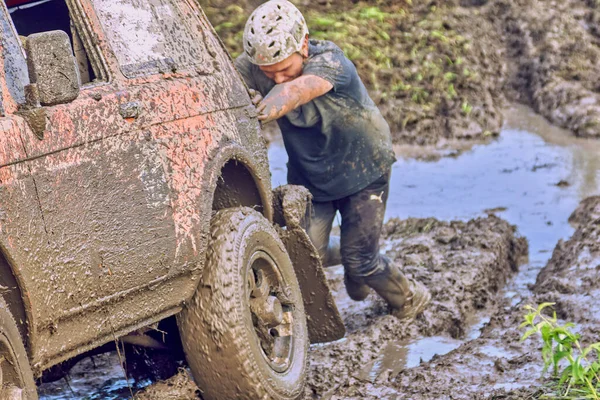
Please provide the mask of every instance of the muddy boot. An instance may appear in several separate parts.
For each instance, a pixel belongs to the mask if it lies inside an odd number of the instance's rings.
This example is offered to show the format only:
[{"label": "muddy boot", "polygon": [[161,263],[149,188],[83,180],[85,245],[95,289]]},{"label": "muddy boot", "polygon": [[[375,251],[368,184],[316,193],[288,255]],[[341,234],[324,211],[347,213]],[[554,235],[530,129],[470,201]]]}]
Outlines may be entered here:
[{"label": "muddy boot", "polygon": [[385,266],[384,270],[373,275],[364,278],[366,284],[375,290],[390,306],[392,315],[402,320],[412,319],[424,309],[431,299],[431,295],[425,286],[419,282],[407,278],[402,274],[397,266],[389,264]]},{"label": "muddy boot", "polygon": [[364,281],[353,278],[345,272],[344,277],[344,281],[347,293],[352,300],[357,301],[362,301],[366,299],[370,292],[370,288],[364,282]]}]

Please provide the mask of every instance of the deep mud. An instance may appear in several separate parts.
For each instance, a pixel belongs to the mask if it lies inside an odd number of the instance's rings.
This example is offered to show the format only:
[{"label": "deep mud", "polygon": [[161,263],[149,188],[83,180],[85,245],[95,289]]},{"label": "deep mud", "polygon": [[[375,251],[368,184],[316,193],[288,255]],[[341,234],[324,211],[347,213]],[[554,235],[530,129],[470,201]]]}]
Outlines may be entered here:
[{"label": "deep mud", "polygon": [[442,222],[432,218],[424,219],[391,220],[384,226],[384,235],[389,249],[386,254],[403,266],[403,270],[410,276],[425,283],[432,293],[432,303],[414,323],[402,323],[387,313],[384,302],[372,294],[364,303],[351,302],[345,293],[341,274],[330,271],[330,280],[348,332],[344,340],[330,345],[311,348],[309,385],[307,397],[325,398],[334,393],[336,398],[359,396],[371,392],[374,398],[380,396],[381,389],[374,393],[367,383],[386,382],[400,371],[378,367],[388,352],[418,337],[442,335],[460,339],[464,338],[479,314],[496,306],[498,291],[503,287],[510,275],[517,270],[519,262],[528,251],[525,239],[515,237],[514,227],[494,216],[463,222]]},{"label": "deep mud", "polygon": [[520,304],[511,307],[507,304],[501,305],[496,314],[484,328],[480,337],[443,356],[438,357],[415,368],[405,370],[387,384],[396,390],[398,399],[521,399],[538,398],[541,394],[552,392],[549,376],[542,377],[541,341],[536,335],[520,343],[520,338],[524,331],[517,328],[522,321],[524,313],[522,306],[526,304],[536,305],[545,302],[556,302],[554,307],[559,318],[576,324],[584,344],[600,341],[600,317],[597,312],[600,306],[600,290],[598,272],[600,265],[600,195],[585,200],[573,215],[578,217],[579,227],[568,241],[559,241],[548,264],[539,274],[531,296],[522,300]]},{"label": "deep mud", "polygon": [[[427,284],[433,295],[432,305],[413,323],[402,323],[388,314],[384,302],[372,294],[362,303],[351,302],[345,293],[341,268],[337,267],[327,270],[329,281],[347,328],[347,337],[334,343],[312,346],[310,350],[310,364],[306,398],[330,398],[335,393],[335,398],[366,397],[368,392],[375,398],[387,393],[398,393],[389,383],[400,371],[396,365],[381,366],[381,362],[387,353],[403,346],[412,339],[423,336],[445,335],[454,338],[465,338],[477,315],[495,308],[499,299],[497,294],[528,251],[525,239],[516,236],[514,227],[494,216],[463,222],[442,222],[435,219],[392,219],[385,225],[383,241],[388,248],[387,255],[402,265],[407,274]],[[167,381],[153,385],[136,399],[171,398],[159,397],[164,393],[180,393],[178,399],[195,399],[197,395],[186,373],[182,373]]]}]

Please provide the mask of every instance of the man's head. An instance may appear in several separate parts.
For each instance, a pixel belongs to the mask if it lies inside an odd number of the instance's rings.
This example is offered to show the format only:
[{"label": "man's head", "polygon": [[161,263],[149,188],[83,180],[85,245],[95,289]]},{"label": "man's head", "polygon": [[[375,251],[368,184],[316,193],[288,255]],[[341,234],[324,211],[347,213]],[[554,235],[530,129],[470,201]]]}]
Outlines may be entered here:
[{"label": "man's head", "polygon": [[244,50],[254,64],[258,65],[268,77],[278,83],[282,83],[293,79],[301,75],[303,61],[308,55],[308,29],[304,18],[298,9],[293,4],[286,0],[270,0],[257,8],[251,15],[246,24],[244,32]]}]

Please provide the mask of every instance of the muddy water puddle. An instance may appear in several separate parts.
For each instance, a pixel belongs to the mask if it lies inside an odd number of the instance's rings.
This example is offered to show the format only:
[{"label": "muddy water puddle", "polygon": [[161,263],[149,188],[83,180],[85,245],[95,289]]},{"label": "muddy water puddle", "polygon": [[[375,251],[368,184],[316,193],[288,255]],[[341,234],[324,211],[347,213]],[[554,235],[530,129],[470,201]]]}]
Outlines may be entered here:
[{"label": "muddy water puddle", "polygon": [[430,361],[434,356],[445,354],[457,348],[466,340],[471,340],[475,339],[479,336],[481,328],[489,321],[489,317],[482,316],[477,319],[466,336],[465,340],[460,340],[442,336],[427,337],[412,341],[406,342],[391,342],[387,344],[376,359],[366,365],[358,375],[359,380],[375,383],[377,381],[386,381],[395,377],[405,368],[411,368],[417,366],[423,362]]},{"label": "muddy water puddle", "polygon": [[64,400],[71,399],[104,400],[126,399],[131,398],[131,393],[150,384],[150,381],[135,382],[131,379],[127,380],[116,352],[112,352],[86,358],[75,365],[69,374],[68,380],[64,379],[55,382],[42,384],[39,388],[40,400]]},{"label": "muddy water puddle", "polygon": [[[520,234],[529,240],[529,260],[506,287],[505,294],[515,304],[528,293],[528,285],[534,282],[539,271],[546,263],[559,239],[568,237],[574,232],[567,219],[583,198],[600,193],[600,142],[573,138],[572,134],[553,127],[524,107],[518,106],[507,111],[505,126],[500,137],[489,144],[476,145],[457,156],[443,158],[435,162],[419,161],[400,152],[394,165],[386,218],[433,217],[442,220],[465,220],[493,213],[517,226]],[[357,374],[363,381],[374,382],[396,375],[403,369],[413,367],[437,355],[442,355],[479,336],[480,329],[489,319],[490,315],[476,315],[463,341],[442,336],[423,338],[409,342],[389,342],[371,363],[366,364]],[[116,355],[111,355],[96,366],[88,359],[80,362],[71,373],[69,384],[64,380],[40,386],[40,400],[89,399],[129,399],[129,389]],[[286,154],[281,141],[274,141],[268,150],[274,187],[286,182]],[[343,297],[336,296],[340,309],[361,307]],[[328,272],[328,276],[342,274],[342,268],[338,267]],[[138,388],[147,382],[130,383]],[[488,348],[490,354],[498,349]]]}]

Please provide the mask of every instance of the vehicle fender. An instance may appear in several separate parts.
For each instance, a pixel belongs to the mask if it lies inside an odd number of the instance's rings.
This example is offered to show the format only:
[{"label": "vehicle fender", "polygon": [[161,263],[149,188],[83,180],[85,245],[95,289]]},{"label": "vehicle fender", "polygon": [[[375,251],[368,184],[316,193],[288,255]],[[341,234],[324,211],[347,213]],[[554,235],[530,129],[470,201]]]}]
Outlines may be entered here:
[{"label": "vehicle fender", "polygon": [[304,228],[309,218],[311,207],[311,196],[307,189],[301,186],[285,185],[274,189],[273,199],[274,221],[278,226],[278,232],[287,250],[295,270],[302,294],[306,314],[310,343],[320,343],[329,342],[343,338],[345,334],[345,328],[329,287],[317,249],[313,245]]}]

